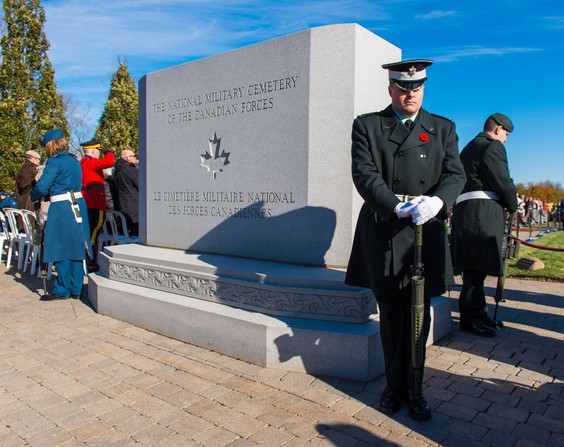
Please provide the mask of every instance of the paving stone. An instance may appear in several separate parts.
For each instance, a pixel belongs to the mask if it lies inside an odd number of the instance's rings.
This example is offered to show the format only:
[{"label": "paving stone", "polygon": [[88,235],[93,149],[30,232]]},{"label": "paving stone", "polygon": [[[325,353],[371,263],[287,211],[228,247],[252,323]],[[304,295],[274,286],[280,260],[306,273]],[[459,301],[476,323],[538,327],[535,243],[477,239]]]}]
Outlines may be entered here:
[{"label": "paving stone", "polygon": [[544,429],[550,432],[560,433],[564,433],[564,424],[561,419],[556,419],[549,417],[540,415],[532,414],[526,423]]},{"label": "paving stone", "polygon": [[473,420],[478,413],[476,409],[468,407],[458,405],[453,402],[443,402],[436,410],[436,412],[441,413],[454,418],[469,421]]},{"label": "paving stone", "polygon": [[481,442],[467,437],[456,433],[450,433],[448,437],[443,441],[443,445],[446,446],[459,447],[457,446],[472,447],[493,447]]},{"label": "paving stone", "polygon": [[194,439],[194,441],[204,446],[208,447],[222,447],[231,442],[239,438],[238,436],[231,432],[220,427],[214,427],[198,435]]},{"label": "paving stone", "polygon": [[296,415],[291,419],[284,423],[280,428],[293,435],[298,438],[307,440],[311,439],[316,436],[318,432],[316,428],[316,425],[311,423],[311,420]]},{"label": "paving stone", "polygon": [[518,438],[540,443],[546,445],[550,437],[550,432],[544,429],[527,424],[519,424],[515,429],[512,434]]},{"label": "paving stone", "polygon": [[489,429],[493,429],[501,431],[505,433],[512,433],[515,428],[518,424],[516,422],[507,418],[499,417],[492,417],[492,415],[484,413],[478,413],[473,422],[479,426],[484,427]]},{"label": "paving stone", "polygon": [[277,447],[281,446],[285,444],[293,438],[293,435],[284,430],[269,426],[264,428],[260,430],[249,438],[252,441],[262,446],[269,447]]},{"label": "paving stone", "polygon": [[191,439],[198,435],[198,434],[210,429],[215,426],[212,423],[201,418],[197,417],[193,415],[187,414],[185,417],[177,420],[168,425],[168,428],[176,432],[181,434],[186,437]]},{"label": "paving stone", "polygon": [[120,421],[115,424],[116,429],[127,435],[132,436],[146,429],[155,424],[153,420],[145,416],[140,414],[136,414],[130,418]]},{"label": "paving stone", "polygon": [[510,434],[493,429],[490,429],[482,439],[481,441],[486,444],[491,446],[502,447],[510,447],[514,446],[517,439],[514,432]]},{"label": "paving stone", "polygon": [[232,419],[223,425],[223,428],[243,438],[248,438],[264,427],[265,427],[269,424],[259,419],[245,415],[238,416],[240,417]]},{"label": "paving stone", "polygon": [[166,438],[174,434],[173,431],[158,424],[154,424],[149,427],[148,428],[137,433],[132,436],[133,439],[142,445],[147,446],[153,446],[157,443]]},{"label": "paving stone", "polygon": [[331,405],[330,408],[335,411],[351,416],[356,414],[366,406],[365,404],[354,399],[347,398],[343,398]]},{"label": "paving stone", "polygon": [[162,439],[153,446],[155,447],[201,447],[201,445],[179,434],[175,433],[163,439]]},{"label": "paving stone", "polygon": [[50,447],[54,447],[62,445],[67,442],[73,440],[74,438],[73,434],[61,427],[53,426],[53,427],[35,434],[26,439],[27,443],[32,446]]},{"label": "paving stone", "polygon": [[316,438],[311,441],[314,445],[324,446],[322,445],[332,446],[353,447],[358,444],[358,439],[340,431],[333,429],[329,428],[327,429],[323,429]]},{"label": "paving stone", "polygon": [[459,405],[459,406],[473,409],[480,412],[486,411],[490,407],[491,403],[489,401],[462,394],[459,394],[454,396],[450,402],[455,405]]},{"label": "paving stone", "polygon": [[95,420],[95,421],[82,425],[70,431],[78,440],[83,441],[88,441],[88,440],[99,436],[111,430],[112,426],[109,424],[99,420]]},{"label": "paving stone", "polygon": [[488,414],[495,415],[513,420],[521,423],[526,421],[529,417],[529,412],[521,409],[510,407],[506,405],[501,405],[497,403],[493,403],[487,411]]}]

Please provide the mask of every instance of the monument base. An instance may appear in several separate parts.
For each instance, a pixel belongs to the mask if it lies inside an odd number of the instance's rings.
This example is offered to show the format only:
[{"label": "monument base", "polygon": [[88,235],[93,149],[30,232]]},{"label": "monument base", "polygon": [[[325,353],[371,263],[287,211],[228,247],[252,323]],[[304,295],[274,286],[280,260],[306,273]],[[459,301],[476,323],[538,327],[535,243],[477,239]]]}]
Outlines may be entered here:
[{"label": "monument base", "polygon": [[[100,273],[89,275],[89,301],[97,312],[169,337],[183,341],[261,366],[326,376],[365,381],[381,375],[384,371],[378,316],[370,315],[361,322],[333,321],[343,319],[347,312],[325,310],[329,320],[323,318],[314,306],[310,314],[295,311],[303,307],[303,301],[288,293],[289,288],[299,291],[300,297],[307,296],[315,298],[308,305],[331,302],[326,298],[345,295],[345,301],[356,295],[359,302],[370,302],[371,291],[343,285],[344,272],[337,270],[291,265],[212,255],[205,255],[138,245],[107,247],[102,257]],[[264,288],[268,287],[268,297],[272,294],[286,299],[290,297],[301,304],[292,303],[290,314],[282,309],[286,315],[271,315],[277,310],[266,307],[265,312],[236,307],[233,299],[228,306],[222,302],[223,292],[233,288],[217,286],[225,283],[236,283],[247,294],[255,290],[255,297],[264,297]],[[432,300],[432,325],[428,345],[451,332],[450,304],[446,298],[438,297]],[[201,298],[202,289],[192,286],[201,282],[205,284],[209,292],[206,299]],[[155,274],[155,265],[159,266],[159,273]],[[179,287],[188,282],[191,287]],[[337,299],[337,308],[343,304]]]}]

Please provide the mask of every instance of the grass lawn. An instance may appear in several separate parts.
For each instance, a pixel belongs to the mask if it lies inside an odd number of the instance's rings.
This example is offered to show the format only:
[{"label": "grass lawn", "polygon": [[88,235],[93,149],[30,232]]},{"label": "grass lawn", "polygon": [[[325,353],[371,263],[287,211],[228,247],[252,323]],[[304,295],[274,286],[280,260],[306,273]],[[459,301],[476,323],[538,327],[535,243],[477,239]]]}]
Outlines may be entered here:
[{"label": "grass lawn", "polygon": [[[533,279],[543,281],[564,282],[564,251],[551,251],[531,247],[521,244],[520,250],[517,258],[509,260],[507,276],[511,278]],[[530,243],[538,246],[564,248],[564,230],[546,234]],[[540,270],[532,271],[516,268],[517,260],[524,257],[533,257],[541,260],[544,264],[545,268]],[[524,235],[520,235],[521,239],[525,240]]]}]

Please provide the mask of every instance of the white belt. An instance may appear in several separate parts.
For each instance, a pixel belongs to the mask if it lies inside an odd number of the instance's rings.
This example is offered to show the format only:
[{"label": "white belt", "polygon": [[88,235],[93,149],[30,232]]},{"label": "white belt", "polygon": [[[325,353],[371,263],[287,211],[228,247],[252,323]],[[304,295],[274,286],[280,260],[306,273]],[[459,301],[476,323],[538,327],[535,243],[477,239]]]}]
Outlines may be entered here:
[{"label": "white belt", "polygon": [[[50,201],[51,203],[68,200],[68,201],[72,201],[71,197],[70,192],[65,193],[56,195],[50,197]],[[75,193],[74,194],[75,198],[81,198],[83,197],[81,193],[82,192],[77,192]]]},{"label": "white belt", "polygon": [[499,200],[497,196],[494,192],[488,191],[483,191],[472,191],[462,194],[457,198],[456,203],[457,204],[467,200],[474,199]]}]

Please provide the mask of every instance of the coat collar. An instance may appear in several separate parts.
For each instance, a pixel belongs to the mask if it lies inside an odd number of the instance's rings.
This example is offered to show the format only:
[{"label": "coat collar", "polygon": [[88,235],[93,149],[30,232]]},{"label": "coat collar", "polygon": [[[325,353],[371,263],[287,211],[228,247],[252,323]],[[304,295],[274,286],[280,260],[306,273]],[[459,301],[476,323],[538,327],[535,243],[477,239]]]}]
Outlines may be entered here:
[{"label": "coat collar", "polygon": [[425,137],[421,136],[429,134],[433,136],[436,132],[435,124],[431,115],[425,109],[420,109],[417,119],[411,132],[410,133],[397,117],[390,104],[381,114],[382,118],[381,123],[383,133],[388,135],[388,140],[397,144],[403,150],[422,145],[427,144],[429,140],[425,141]]}]

